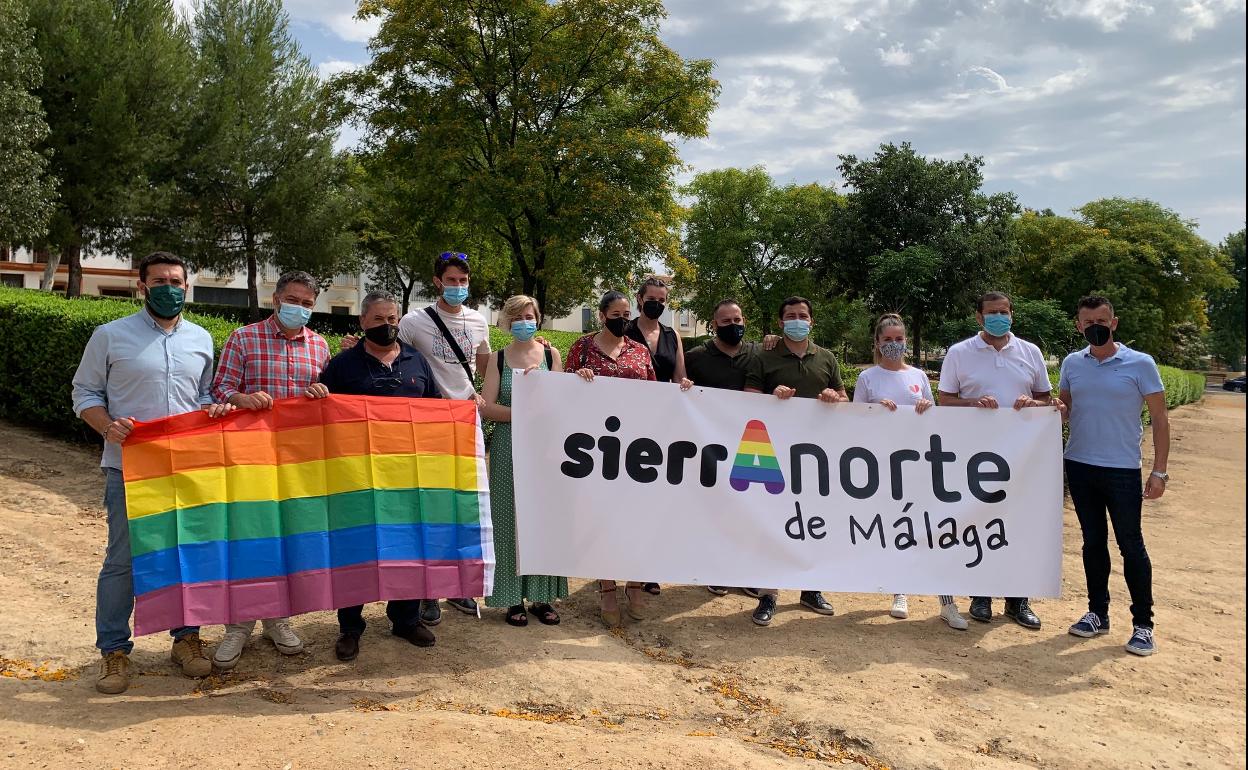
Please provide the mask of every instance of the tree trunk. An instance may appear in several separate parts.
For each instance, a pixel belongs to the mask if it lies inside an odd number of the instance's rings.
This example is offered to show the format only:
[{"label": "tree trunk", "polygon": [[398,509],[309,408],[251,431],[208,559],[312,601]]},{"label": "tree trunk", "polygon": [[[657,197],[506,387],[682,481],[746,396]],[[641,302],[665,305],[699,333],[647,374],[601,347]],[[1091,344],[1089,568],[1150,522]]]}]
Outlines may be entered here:
[{"label": "tree trunk", "polygon": [[62,259],[66,262],[68,271],[66,293],[67,298],[77,297],[81,295],[82,289],[81,243],[78,238],[72,244],[62,248]]},{"label": "tree trunk", "polygon": [[410,306],[410,298],[416,284],[416,278],[412,277],[406,282],[399,281],[402,288],[402,314],[405,315],[408,313]]},{"label": "tree trunk", "polygon": [[923,352],[922,343],[923,321],[922,317],[916,314],[912,320],[910,332],[911,333],[912,353],[914,359],[919,368],[923,368]]},{"label": "tree trunk", "polygon": [[45,264],[45,268],[40,283],[40,291],[51,292],[55,282],[55,274],[60,262],[61,257],[60,252],[53,252],[48,249],[35,249],[34,254],[36,261],[42,255]]},{"label": "tree trunk", "polygon": [[255,247],[255,238],[250,229],[245,229],[244,234],[244,246],[246,255],[248,316],[251,322],[260,321],[260,312],[258,300],[258,262]]}]

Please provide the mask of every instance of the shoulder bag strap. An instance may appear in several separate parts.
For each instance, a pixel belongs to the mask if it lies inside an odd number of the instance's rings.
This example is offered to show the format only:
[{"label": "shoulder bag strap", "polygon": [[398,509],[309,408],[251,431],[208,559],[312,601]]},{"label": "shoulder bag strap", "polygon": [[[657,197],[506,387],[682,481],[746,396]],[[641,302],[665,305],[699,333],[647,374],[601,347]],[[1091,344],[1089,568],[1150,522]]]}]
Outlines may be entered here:
[{"label": "shoulder bag strap", "polygon": [[463,368],[470,383],[474,382],[474,377],[473,372],[462,350],[441,318],[434,306],[426,306],[425,311],[433,321],[456,356],[458,362]]}]

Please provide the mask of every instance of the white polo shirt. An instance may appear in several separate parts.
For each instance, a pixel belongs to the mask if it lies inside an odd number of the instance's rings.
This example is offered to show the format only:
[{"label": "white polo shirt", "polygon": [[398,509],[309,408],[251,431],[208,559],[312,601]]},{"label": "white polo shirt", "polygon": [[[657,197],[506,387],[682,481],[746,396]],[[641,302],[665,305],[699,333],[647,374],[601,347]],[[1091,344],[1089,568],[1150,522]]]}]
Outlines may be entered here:
[{"label": "white polo shirt", "polygon": [[1019,396],[1050,392],[1052,387],[1048,378],[1043,355],[1037,346],[1010,334],[1006,345],[999,351],[983,339],[981,333],[957,343],[949,348],[942,366],[938,389],[942,392],[955,393],[961,398],[975,400],[990,395],[996,399],[1000,407],[1010,407]]}]

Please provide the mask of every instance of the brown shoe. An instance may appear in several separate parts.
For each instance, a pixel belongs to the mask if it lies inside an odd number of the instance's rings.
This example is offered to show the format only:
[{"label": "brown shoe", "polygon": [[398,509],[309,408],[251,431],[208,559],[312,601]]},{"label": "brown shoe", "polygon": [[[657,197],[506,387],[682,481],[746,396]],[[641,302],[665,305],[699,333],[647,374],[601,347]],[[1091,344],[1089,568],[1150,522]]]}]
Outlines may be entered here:
[{"label": "brown shoe", "polygon": [[122,694],[128,689],[130,674],[130,662],[126,653],[119,649],[103,657],[100,664],[100,669],[96,684],[97,691],[104,694]]},{"label": "brown shoe", "polygon": [[193,678],[201,678],[209,675],[212,671],[212,663],[203,648],[203,644],[198,633],[191,633],[174,641],[171,653],[171,661],[180,668],[185,676]]}]

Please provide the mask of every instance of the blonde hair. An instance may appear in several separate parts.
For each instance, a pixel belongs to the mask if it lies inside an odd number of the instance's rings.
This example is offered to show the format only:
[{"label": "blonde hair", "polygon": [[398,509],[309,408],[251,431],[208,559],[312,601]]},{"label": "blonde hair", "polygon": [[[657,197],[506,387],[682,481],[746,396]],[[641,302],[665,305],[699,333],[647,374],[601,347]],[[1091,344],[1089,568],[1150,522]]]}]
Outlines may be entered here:
[{"label": "blonde hair", "polygon": [[876,324],[873,339],[873,358],[875,365],[882,364],[883,358],[879,350],[879,338],[885,329],[899,327],[905,330],[905,324],[901,316],[895,313],[888,313],[881,315]]},{"label": "blonde hair", "polygon": [[540,328],[542,318],[539,303],[535,298],[525,295],[515,295],[507,299],[501,306],[499,320],[501,326],[505,323],[508,328],[511,322],[517,319],[527,308],[531,307],[536,317],[536,322]]}]

